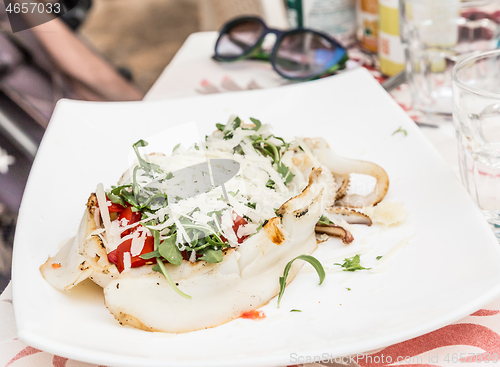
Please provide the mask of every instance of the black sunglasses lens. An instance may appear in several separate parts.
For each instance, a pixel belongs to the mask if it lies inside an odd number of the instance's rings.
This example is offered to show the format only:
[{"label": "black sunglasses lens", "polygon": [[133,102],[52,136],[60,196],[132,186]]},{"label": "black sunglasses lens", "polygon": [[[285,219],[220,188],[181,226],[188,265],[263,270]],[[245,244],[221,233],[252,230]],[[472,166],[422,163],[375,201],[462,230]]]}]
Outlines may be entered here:
[{"label": "black sunglasses lens", "polygon": [[281,74],[290,78],[305,79],[318,75],[335,65],[338,61],[339,51],[336,46],[320,34],[305,31],[303,32],[291,33],[283,37],[278,45],[275,60],[275,67]]},{"label": "black sunglasses lens", "polygon": [[238,22],[229,27],[220,37],[215,48],[215,55],[220,58],[225,59],[233,59],[245,55],[253,49],[261,37],[264,31],[264,27],[262,23],[255,19],[246,19]]}]

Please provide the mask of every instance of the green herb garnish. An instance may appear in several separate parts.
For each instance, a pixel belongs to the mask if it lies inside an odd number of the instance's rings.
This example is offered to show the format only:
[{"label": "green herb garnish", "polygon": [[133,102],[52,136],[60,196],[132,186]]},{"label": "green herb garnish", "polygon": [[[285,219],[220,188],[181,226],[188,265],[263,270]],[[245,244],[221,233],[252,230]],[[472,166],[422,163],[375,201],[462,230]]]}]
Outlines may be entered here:
[{"label": "green herb garnish", "polygon": [[294,309],[290,310],[290,312],[304,312],[301,310],[297,309]]},{"label": "green herb garnish", "polygon": [[148,162],[147,161],[143,159],[138,150],[139,147],[144,147],[149,146],[147,142],[141,139],[134,144],[133,143],[133,148],[136,155],[138,159],[140,166],[146,173],[150,173],[151,171],[155,171],[159,170],[160,167],[158,165]]},{"label": "green herb garnish", "polygon": [[172,280],[167,271],[164,264],[161,259],[162,258],[157,258],[157,265],[153,267],[153,270],[161,272],[163,274],[167,281],[174,290],[177,293],[183,297],[189,299],[192,297],[188,295],[181,291],[177,286]]},{"label": "green herb garnish", "polygon": [[283,276],[279,278],[280,290],[278,295],[278,299],[277,306],[279,309],[281,299],[284,293],[286,285],[286,281],[289,272],[292,265],[295,260],[302,260],[306,261],[312,265],[317,272],[320,280],[319,285],[321,285],[325,278],[325,271],[321,263],[314,257],[310,255],[300,255],[288,262],[284,269]]},{"label": "green herb garnish", "polygon": [[333,264],[335,265],[343,266],[344,270],[342,271],[351,271],[351,272],[359,270],[369,270],[372,268],[366,268],[361,266],[360,263],[360,255],[358,254],[351,258],[345,258],[343,264],[337,263]]},{"label": "green herb garnish", "polygon": [[402,133],[406,136],[408,135],[407,131],[400,126],[399,128],[392,133],[392,135],[394,135],[398,133]]},{"label": "green herb garnish", "polygon": [[251,129],[257,131],[261,128],[262,124],[260,121],[260,120],[253,118],[250,117],[250,119],[255,125],[255,127]]},{"label": "green herb garnish", "polygon": [[158,249],[159,254],[170,263],[176,265],[181,265],[183,258],[181,252],[176,244],[176,240],[177,236],[174,234],[160,243]]},{"label": "green herb garnish", "polygon": [[380,260],[383,256],[378,256],[377,255],[376,260]]},{"label": "green herb garnish", "polygon": [[217,250],[209,249],[205,251],[203,255],[200,259],[201,260],[207,261],[209,263],[218,263],[222,261],[223,259],[223,254],[222,250]]},{"label": "green herb garnish", "polygon": [[332,224],[334,223],[327,218],[327,217],[322,215],[318,221],[318,224],[322,224],[328,226],[331,224]]},{"label": "green herb garnish", "polygon": [[181,145],[181,143],[179,143],[173,148],[172,153],[174,153]]}]

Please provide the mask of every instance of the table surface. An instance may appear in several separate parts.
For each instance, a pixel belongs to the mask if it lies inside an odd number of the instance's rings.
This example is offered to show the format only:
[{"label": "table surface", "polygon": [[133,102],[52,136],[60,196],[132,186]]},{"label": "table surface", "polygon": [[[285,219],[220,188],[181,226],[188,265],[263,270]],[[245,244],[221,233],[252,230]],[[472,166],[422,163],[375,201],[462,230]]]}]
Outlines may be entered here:
[{"label": "table surface", "polygon": [[[283,79],[275,73],[269,64],[256,61],[243,61],[236,63],[218,63],[212,60],[213,46],[217,36],[217,32],[199,32],[191,35],[145,97],[145,100],[157,100],[178,98],[198,95],[277,87],[292,83]],[[421,366],[425,365],[440,366],[456,365],[459,360],[470,365],[482,365],[487,360],[498,360],[500,353],[500,298],[494,302],[462,320],[422,336],[375,351],[379,356],[383,354],[393,356],[394,362],[398,356],[413,358],[404,365]],[[15,322],[13,317],[11,288],[10,284],[0,297],[0,366],[52,366],[56,367],[71,366],[95,366],[83,362],[73,361],[46,353],[26,345],[17,339]],[[451,122],[439,122],[436,128],[422,127],[422,131],[436,148],[444,160],[458,177],[459,173],[455,133]],[[407,85],[402,85],[391,93],[404,110],[415,120],[424,118],[412,109]],[[371,63],[363,54],[353,52],[350,57],[357,60],[348,62],[348,68],[359,67],[360,63]],[[324,363],[325,366],[350,365],[359,366],[356,362],[344,360],[345,364]],[[359,365],[369,365],[384,366],[384,363],[372,363],[367,359]],[[380,79],[380,74],[372,67],[368,67],[374,77]]]}]

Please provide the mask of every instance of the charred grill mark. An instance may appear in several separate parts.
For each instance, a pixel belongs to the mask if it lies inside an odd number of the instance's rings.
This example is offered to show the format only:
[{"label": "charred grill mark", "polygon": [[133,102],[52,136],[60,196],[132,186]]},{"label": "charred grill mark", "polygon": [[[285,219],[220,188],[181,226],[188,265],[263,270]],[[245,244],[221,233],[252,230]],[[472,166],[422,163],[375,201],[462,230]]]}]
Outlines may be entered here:
[{"label": "charred grill mark", "polygon": [[102,249],[106,249],[102,239],[99,235],[92,235],[93,238],[96,239],[96,240]]},{"label": "charred grill mark", "polygon": [[88,212],[92,215],[94,214],[94,207],[98,206],[97,205],[97,198],[95,194],[96,193],[92,193],[89,198],[87,204],[86,204]]},{"label": "charred grill mark", "polygon": [[84,266],[86,265],[86,261],[84,261],[79,265],[79,269],[82,271],[84,271],[90,268],[90,266]]},{"label": "charred grill mark", "polygon": [[287,212],[287,210],[292,210],[293,206],[294,205],[290,203],[294,200],[298,198],[306,197],[316,179],[321,175],[322,169],[320,168],[314,168],[311,173],[309,177],[309,179],[307,187],[298,195],[288,200],[283,204],[281,206],[276,212],[279,216]]},{"label": "charred grill mark", "polygon": [[307,208],[301,211],[298,211],[294,213],[296,218],[300,218],[308,213],[309,209]]}]

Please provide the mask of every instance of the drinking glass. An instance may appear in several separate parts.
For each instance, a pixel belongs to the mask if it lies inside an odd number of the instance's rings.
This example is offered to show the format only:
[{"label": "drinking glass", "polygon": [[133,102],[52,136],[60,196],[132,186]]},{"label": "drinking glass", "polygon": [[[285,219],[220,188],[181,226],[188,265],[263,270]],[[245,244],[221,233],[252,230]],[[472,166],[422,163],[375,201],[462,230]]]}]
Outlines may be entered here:
[{"label": "drinking glass", "polygon": [[401,34],[406,58],[405,69],[410,88],[413,101],[413,108],[427,114],[431,119],[450,118],[452,111],[451,84],[451,71],[453,67],[459,60],[472,54],[495,49],[498,47],[500,38],[500,0],[400,0]]},{"label": "drinking glass", "polygon": [[453,121],[457,133],[461,179],[471,195],[486,217],[497,237],[500,241],[500,50],[495,50],[468,57],[457,63],[452,73],[453,103]]}]

